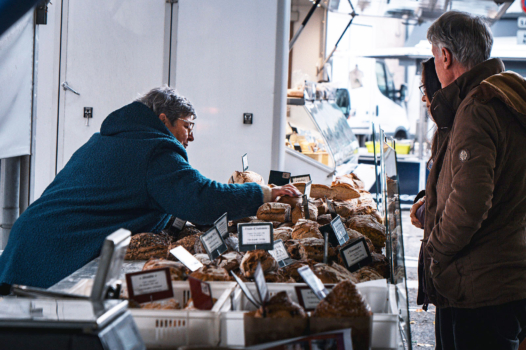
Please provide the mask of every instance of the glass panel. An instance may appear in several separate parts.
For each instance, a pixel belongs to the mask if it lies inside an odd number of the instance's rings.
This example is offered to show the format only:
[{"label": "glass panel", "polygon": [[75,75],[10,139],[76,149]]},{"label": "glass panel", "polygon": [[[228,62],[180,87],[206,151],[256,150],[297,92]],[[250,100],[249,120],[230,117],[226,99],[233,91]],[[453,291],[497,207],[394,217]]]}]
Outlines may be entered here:
[{"label": "glass panel", "polygon": [[408,295],[407,290],[402,228],[399,189],[399,180],[397,168],[397,160],[394,141],[387,142],[383,141],[381,150],[383,163],[382,193],[385,199],[384,207],[386,212],[385,219],[385,223],[387,232],[387,256],[391,263],[391,283],[395,286],[396,290],[397,304],[399,309],[398,312],[400,316],[400,325],[405,348],[411,348],[411,339],[409,318]]},{"label": "glass panel", "polygon": [[358,159],[358,150],[359,146],[356,138],[347,122],[346,118],[336,104],[332,102],[316,102],[311,103],[306,101],[305,108],[309,113],[318,127],[318,129],[326,141],[329,149],[333,156],[336,166],[349,162],[357,163]]}]

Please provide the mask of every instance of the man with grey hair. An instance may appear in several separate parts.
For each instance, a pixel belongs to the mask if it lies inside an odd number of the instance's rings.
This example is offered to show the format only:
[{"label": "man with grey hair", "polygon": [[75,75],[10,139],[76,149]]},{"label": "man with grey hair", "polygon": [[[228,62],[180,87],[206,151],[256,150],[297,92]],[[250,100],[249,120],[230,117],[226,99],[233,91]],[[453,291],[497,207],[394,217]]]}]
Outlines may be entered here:
[{"label": "man with grey hair", "polygon": [[211,225],[226,211],[230,220],[254,216],[261,205],[283,195],[299,196],[300,192],[291,184],[273,188],[255,183],[235,184],[223,184],[206,178],[189,164],[186,148],[193,139],[195,110],[187,99],[180,96],[171,87],[160,87],[152,90],[138,100],[111,113],[103,122],[99,133],[95,133],[86,144],[79,148],[45,191],[19,218],[13,226],[6,248],[0,258],[0,281],[4,293],[11,284],[20,284],[48,288],[98,256],[105,238],[120,228],[126,228],[134,234],[143,232],[160,233],[174,217],[197,224]]},{"label": "man with grey hair", "polygon": [[430,108],[433,119],[447,131],[433,160],[426,188],[423,249],[424,289],[429,301],[437,306],[435,325],[437,349],[516,349],[525,336],[526,317],[526,154],[523,149],[526,142],[526,81],[516,73],[505,71],[501,59],[489,59],[493,41],[491,32],[482,19],[460,12],[451,11],[444,14],[430,26],[427,36],[432,45],[435,67],[442,88],[434,94]]}]

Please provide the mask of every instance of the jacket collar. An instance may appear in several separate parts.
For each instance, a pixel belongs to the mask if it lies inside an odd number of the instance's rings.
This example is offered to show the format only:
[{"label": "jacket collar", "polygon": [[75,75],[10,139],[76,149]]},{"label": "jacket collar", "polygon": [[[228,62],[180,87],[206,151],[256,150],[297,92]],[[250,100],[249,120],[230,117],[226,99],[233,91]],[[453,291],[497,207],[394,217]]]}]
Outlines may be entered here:
[{"label": "jacket collar", "polygon": [[438,91],[434,96],[431,105],[431,114],[436,123],[439,128],[451,128],[457,109],[471,90],[476,87],[484,80],[493,75],[504,71],[504,65],[500,59],[496,58],[488,60],[477,65],[470,70],[466,72],[448,86]]}]

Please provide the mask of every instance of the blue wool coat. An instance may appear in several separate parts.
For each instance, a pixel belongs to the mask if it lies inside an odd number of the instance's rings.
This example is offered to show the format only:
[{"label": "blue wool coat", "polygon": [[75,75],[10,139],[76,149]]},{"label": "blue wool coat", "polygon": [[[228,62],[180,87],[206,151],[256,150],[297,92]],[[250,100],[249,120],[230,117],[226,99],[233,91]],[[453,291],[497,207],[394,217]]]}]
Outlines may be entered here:
[{"label": "blue wool coat", "polygon": [[196,223],[211,224],[226,211],[231,220],[254,215],[263,203],[263,193],[260,186],[254,183],[226,185],[206,178],[190,166],[185,149],[150,109],[140,102],[134,102],[108,115],[102,124],[100,133],[94,134],[87,143],[77,150],[63,169],[45,191],[19,218],[13,226],[7,246],[0,258],[0,283],[19,284],[47,288],[69,275],[99,255],[105,237],[120,228],[126,228],[133,233],[150,232],[159,233],[166,225],[171,215]]}]

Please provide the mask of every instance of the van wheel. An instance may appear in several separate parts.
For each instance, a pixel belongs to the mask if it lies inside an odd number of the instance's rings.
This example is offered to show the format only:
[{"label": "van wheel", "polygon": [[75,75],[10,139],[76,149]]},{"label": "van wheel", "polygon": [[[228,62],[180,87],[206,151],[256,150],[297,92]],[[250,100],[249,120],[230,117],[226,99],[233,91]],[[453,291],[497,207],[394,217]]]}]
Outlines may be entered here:
[{"label": "van wheel", "polygon": [[394,136],[394,137],[396,140],[400,140],[407,139],[407,135],[405,131],[398,131]]}]

